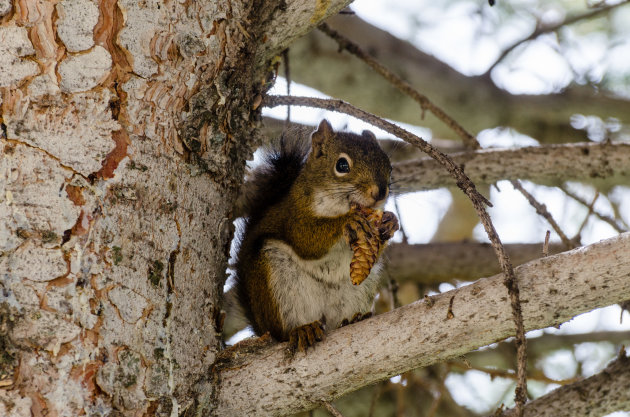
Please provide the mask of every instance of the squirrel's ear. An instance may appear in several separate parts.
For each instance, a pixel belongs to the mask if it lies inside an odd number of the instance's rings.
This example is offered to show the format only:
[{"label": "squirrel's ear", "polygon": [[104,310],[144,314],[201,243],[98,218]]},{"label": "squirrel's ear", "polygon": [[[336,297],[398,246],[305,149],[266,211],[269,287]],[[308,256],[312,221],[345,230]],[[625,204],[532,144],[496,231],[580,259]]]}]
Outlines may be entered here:
[{"label": "squirrel's ear", "polygon": [[315,157],[320,157],[323,153],[323,146],[325,142],[329,139],[333,137],[334,133],[333,129],[329,122],[324,118],[320,123],[317,130],[311,134],[312,148],[312,152]]},{"label": "squirrel's ear", "polygon": [[376,140],[374,133],[368,130],[363,130],[361,135],[369,139],[373,139]]}]

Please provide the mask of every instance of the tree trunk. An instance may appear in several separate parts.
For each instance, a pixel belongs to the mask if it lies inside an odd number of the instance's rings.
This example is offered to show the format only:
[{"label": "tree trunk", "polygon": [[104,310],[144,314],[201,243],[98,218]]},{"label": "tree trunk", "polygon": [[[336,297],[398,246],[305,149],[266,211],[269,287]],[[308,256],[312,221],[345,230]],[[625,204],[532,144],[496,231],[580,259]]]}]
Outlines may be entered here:
[{"label": "tree trunk", "polygon": [[178,415],[201,407],[197,384],[210,368],[220,347],[222,293],[232,232],[232,205],[243,176],[245,161],[253,152],[259,117],[256,98],[268,87],[272,68],[268,61],[296,36],[346,5],[348,1],[319,2],[295,1],[263,1],[139,2],[128,0],[0,1],[0,86],[1,90],[0,231],[0,358],[0,415]]}]

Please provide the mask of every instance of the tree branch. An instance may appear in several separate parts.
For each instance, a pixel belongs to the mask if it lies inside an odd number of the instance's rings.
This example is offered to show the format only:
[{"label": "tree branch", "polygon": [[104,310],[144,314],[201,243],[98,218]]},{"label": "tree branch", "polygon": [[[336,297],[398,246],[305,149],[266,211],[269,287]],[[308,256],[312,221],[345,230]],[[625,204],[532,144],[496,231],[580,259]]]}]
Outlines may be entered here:
[{"label": "tree branch", "polygon": [[537,213],[547,220],[547,221],[558,235],[563,243],[567,249],[573,249],[576,247],[575,243],[570,240],[562,230],[558,224],[552,216],[547,209],[545,205],[537,201],[534,196],[530,193],[522,186],[518,180],[510,180],[512,186],[517,190],[527,199],[531,206],[535,209]]},{"label": "tree branch", "polygon": [[[530,365],[535,366],[538,361],[544,357],[557,350],[567,349],[572,350],[575,345],[586,343],[595,343],[608,342],[618,346],[630,344],[630,333],[621,331],[602,331],[598,332],[577,334],[554,334],[546,333],[539,337],[528,338],[528,350]],[[498,343],[496,347],[470,352],[465,355],[466,360],[475,366],[480,367],[494,367],[500,369],[508,369],[513,366],[514,360],[514,354],[516,350],[513,340]]]},{"label": "tree branch", "polygon": [[300,0],[290,0],[285,2],[285,7],[278,11],[274,16],[274,22],[267,26],[269,30],[266,34],[265,38],[262,42],[259,63],[281,53],[284,50],[296,39],[306,34],[321,22],[331,16],[337,13],[353,1],[351,0],[335,0],[324,2],[316,2]]},{"label": "tree branch", "polygon": [[[413,245],[399,243],[389,245],[385,252],[388,273],[400,283],[411,281],[429,285],[437,285],[443,282],[451,282],[455,279],[465,281],[470,281],[483,277],[491,276],[500,272],[493,249],[489,243],[465,242],[419,244]],[[542,243],[537,244],[508,244],[504,245],[514,264],[518,265],[542,257]],[[563,251],[563,244],[551,244],[549,253],[554,254]]]},{"label": "tree branch", "polygon": [[[593,214],[603,221],[607,223],[617,231],[617,232],[622,233],[628,230],[624,222],[624,227],[620,226],[617,220],[609,216],[605,215],[593,210]],[[589,203],[585,200],[576,194],[567,189],[565,186],[558,187],[569,197],[573,199],[586,207],[589,207]],[[623,219],[619,219],[620,222],[623,223]]]},{"label": "tree branch", "polygon": [[340,51],[344,49],[361,59],[375,71],[382,76],[401,92],[409,96],[419,104],[423,112],[427,109],[448,126],[461,138],[468,148],[477,150],[480,146],[475,137],[465,130],[460,124],[408,83],[395,74],[373,57],[363,50],[356,44],[330,27],[325,23],[318,25],[318,29],[325,33],[338,43]]},{"label": "tree branch", "polygon": [[[601,185],[623,183],[627,183],[630,173],[630,143],[578,143],[576,144],[552,145],[514,149],[491,149],[459,153],[450,155],[455,163],[465,167],[465,171],[475,184],[491,184],[499,180],[522,179],[546,185],[561,185],[564,181],[572,180]],[[455,185],[451,177],[434,161],[428,158],[395,164],[392,176],[398,187],[405,191],[412,191],[426,190]]]},{"label": "tree branch", "polygon": [[567,26],[580,21],[591,19],[622,5],[627,4],[629,0],[625,0],[617,3],[594,8],[583,13],[568,17],[561,22],[559,22],[546,26],[539,24],[529,36],[514,43],[503,51],[494,63],[490,67],[485,74],[490,74],[497,65],[502,62],[505,57],[516,48],[524,43],[528,42],[537,38],[543,34],[554,32],[565,26]]},{"label": "tree branch", "polygon": [[[217,371],[222,384],[217,396],[217,415],[285,415],[312,408],[366,385],[407,371],[459,356],[474,349],[515,335],[509,299],[501,274],[462,288],[432,297],[432,303],[420,301],[365,321],[333,331],[326,340],[304,355],[287,362],[284,357],[284,344],[264,348],[255,354],[241,356],[240,361]],[[531,262],[516,269],[520,287],[526,329],[541,328],[565,322],[575,315],[630,298],[630,257],[630,232],[589,246]],[[447,319],[450,301],[455,318]]]},{"label": "tree branch", "polygon": [[[630,101],[594,90],[589,86],[572,86],[559,94],[537,95],[513,95],[496,87],[490,77],[466,76],[430,55],[355,16],[333,16],[326,21],[333,29],[355,40],[359,46],[391,69],[408,83],[417,87],[438,106],[448,111],[449,115],[474,135],[484,129],[500,126],[511,127],[544,143],[573,142],[586,140],[586,133],[571,127],[570,119],[573,114],[595,115],[605,119],[612,116],[625,125],[630,124]],[[383,117],[432,129],[433,137],[453,139],[453,133],[442,121],[430,114],[423,119],[414,100],[391,88],[389,83],[361,62],[346,54],[337,53],[337,44],[318,31],[314,31],[291,45],[292,80],[317,89],[331,96],[342,98]],[[334,78],[331,73],[341,74]]]},{"label": "tree branch", "polygon": [[[622,349],[618,358],[600,373],[575,383],[563,386],[527,404],[524,409],[524,416],[549,417],[568,417],[579,416],[591,417],[602,416],[617,411],[630,409],[630,397],[627,390],[630,385],[630,358],[626,357],[624,349]],[[500,416],[505,417],[515,417],[514,410],[507,410]]]}]

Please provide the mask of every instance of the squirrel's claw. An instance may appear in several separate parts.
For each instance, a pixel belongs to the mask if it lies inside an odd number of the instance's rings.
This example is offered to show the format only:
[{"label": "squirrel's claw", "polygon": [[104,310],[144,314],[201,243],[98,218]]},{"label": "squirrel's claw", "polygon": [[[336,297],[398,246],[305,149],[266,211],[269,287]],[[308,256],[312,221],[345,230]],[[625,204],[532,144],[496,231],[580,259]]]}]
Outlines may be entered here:
[{"label": "squirrel's claw", "polygon": [[384,242],[392,238],[394,234],[399,228],[399,222],[396,216],[392,212],[386,211],[383,214],[381,223],[379,227],[379,231],[380,239]]},{"label": "squirrel's claw", "polygon": [[370,318],[373,314],[372,312],[362,313],[358,312],[354,314],[354,315],[351,320],[345,319],[343,320],[340,326],[341,327],[356,323],[363,320]]},{"label": "squirrel's claw", "polygon": [[298,352],[305,352],[310,347],[314,345],[318,341],[325,339],[325,333],[324,322],[318,320],[311,323],[295,328],[289,332],[289,338],[287,350],[287,354],[292,357]]}]

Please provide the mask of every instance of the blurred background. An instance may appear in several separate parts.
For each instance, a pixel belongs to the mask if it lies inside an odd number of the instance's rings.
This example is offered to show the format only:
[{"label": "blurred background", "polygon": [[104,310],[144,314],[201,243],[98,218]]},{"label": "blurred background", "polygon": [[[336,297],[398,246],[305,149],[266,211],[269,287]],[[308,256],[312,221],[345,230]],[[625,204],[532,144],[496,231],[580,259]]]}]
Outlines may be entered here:
[{"label": "blurred background", "polygon": [[[406,1],[358,0],[328,23],[413,86],[475,136],[483,149],[561,146],[572,143],[609,143],[630,142],[630,5],[626,2],[498,0],[493,7],[481,0]],[[630,179],[616,172],[578,175],[566,169],[561,152],[556,160],[546,159],[518,176],[525,191],[545,207],[558,226],[554,228],[508,179],[515,160],[505,156],[493,161],[490,168],[507,173],[504,180],[475,182],[479,190],[495,205],[489,210],[495,226],[515,266],[542,256],[546,231],[550,231],[549,253],[557,253],[626,232],[630,223]],[[501,272],[476,213],[465,195],[456,187],[417,186],[423,180],[411,181],[394,178],[387,209],[397,213],[403,227],[388,250],[387,282],[377,301],[378,313]],[[492,414],[501,404],[512,407],[515,384],[515,349],[510,340],[467,354],[465,358],[410,372],[343,397],[335,403],[344,416],[471,416]],[[368,67],[364,62],[344,51],[324,33],[316,30],[292,45],[280,63],[274,87],[270,93],[339,98],[392,121],[421,136],[449,154],[469,152],[455,132]],[[529,360],[528,393],[531,399],[601,371],[630,340],[630,314],[618,304],[576,317],[559,327],[528,332]],[[351,117],[337,113],[292,106],[289,119],[287,106],[263,110],[266,136],[278,136],[290,123],[309,131],[324,117],[336,128],[358,132],[369,128],[381,139],[395,166],[427,158],[388,134]],[[237,320],[228,320],[226,331],[230,344],[252,334]],[[314,416],[329,415],[323,410],[315,410]],[[630,413],[617,412],[609,416],[622,417]]]}]

